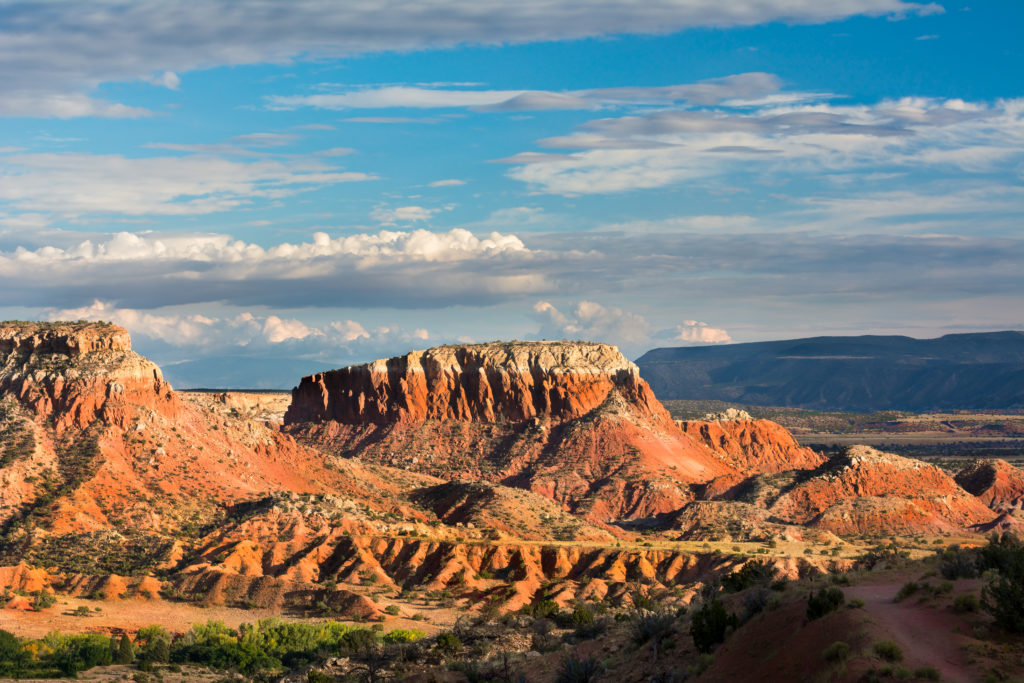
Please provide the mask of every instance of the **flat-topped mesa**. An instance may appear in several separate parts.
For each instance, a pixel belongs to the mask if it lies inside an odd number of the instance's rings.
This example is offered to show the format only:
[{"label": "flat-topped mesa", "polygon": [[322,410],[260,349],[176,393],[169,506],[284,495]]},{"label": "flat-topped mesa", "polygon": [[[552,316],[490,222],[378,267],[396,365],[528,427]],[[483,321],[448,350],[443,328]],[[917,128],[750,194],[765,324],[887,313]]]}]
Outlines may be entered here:
[{"label": "flat-topped mesa", "polygon": [[15,321],[0,323],[0,396],[11,395],[41,418],[52,418],[59,431],[67,427],[84,427],[98,418],[117,423],[127,421],[139,405],[170,415],[177,412],[177,403],[169,384],[164,381],[159,366],[132,351],[129,333],[122,327],[105,323],[77,322],[40,323]]},{"label": "flat-topped mesa", "polygon": [[539,418],[566,420],[582,416],[604,403],[613,392],[636,407],[667,420],[667,415],[634,365],[613,346],[595,343],[562,341],[558,342],[517,342],[443,346],[309,376],[294,389],[292,403],[285,416],[285,424],[332,421],[350,424],[385,423],[427,419],[497,422],[515,422]]},{"label": "flat-topped mesa", "polygon": [[95,351],[131,351],[131,343],[129,335],[125,329],[115,325],[104,323],[35,322],[9,321],[0,323],[0,357],[6,357],[13,353],[20,355],[43,354],[60,354],[70,357],[79,356]]}]

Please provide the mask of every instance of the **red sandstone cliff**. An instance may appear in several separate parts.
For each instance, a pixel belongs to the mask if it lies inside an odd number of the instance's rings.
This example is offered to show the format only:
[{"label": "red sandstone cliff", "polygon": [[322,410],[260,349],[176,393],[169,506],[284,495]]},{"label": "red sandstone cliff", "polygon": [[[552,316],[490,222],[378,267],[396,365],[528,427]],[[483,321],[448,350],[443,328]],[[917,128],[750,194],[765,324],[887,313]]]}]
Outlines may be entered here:
[{"label": "red sandstone cliff", "polygon": [[592,343],[513,342],[457,346],[444,346],[305,377],[293,392],[293,401],[285,416],[285,424],[331,420],[348,424],[379,424],[430,419],[493,422],[514,422],[537,418],[565,420],[581,417],[601,405],[613,390],[635,407],[661,422],[669,417],[639,374],[638,368],[622,356],[614,346]]},{"label": "red sandstone cliff", "polygon": [[59,433],[71,428],[83,429],[97,419],[125,426],[137,413],[138,408],[146,407],[173,419],[180,406],[156,365],[132,351],[128,332],[120,327],[102,323],[5,323],[0,328],[0,394],[12,395],[41,421],[51,419]]}]

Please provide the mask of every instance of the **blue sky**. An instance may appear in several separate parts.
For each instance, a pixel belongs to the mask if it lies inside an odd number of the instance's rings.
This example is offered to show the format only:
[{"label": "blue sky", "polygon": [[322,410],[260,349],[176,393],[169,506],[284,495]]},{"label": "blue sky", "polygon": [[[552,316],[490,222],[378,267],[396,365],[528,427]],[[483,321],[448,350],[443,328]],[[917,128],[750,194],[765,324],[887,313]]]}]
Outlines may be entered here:
[{"label": "blue sky", "polygon": [[935,336],[950,332],[1024,327],[1024,6],[1020,3],[770,0],[596,0],[568,3],[527,0],[344,3],[328,2],[0,2],[0,314],[7,318],[110,319],[129,328],[139,350],[155,358],[178,386],[291,386],[303,372],[460,340],[585,338],[616,343],[632,358],[655,346],[749,341],[823,334],[887,333]]}]

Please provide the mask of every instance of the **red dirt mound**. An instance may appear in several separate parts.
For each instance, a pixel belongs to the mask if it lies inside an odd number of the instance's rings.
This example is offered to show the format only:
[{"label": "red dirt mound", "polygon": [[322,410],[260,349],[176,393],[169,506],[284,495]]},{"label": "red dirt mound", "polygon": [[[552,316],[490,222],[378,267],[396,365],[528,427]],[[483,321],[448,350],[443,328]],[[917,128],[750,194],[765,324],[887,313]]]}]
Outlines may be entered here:
[{"label": "red dirt mound", "polygon": [[970,493],[978,497],[984,504],[997,511],[1003,511],[1024,508],[1024,472],[1003,460],[997,459],[975,461],[956,475],[956,482]]}]

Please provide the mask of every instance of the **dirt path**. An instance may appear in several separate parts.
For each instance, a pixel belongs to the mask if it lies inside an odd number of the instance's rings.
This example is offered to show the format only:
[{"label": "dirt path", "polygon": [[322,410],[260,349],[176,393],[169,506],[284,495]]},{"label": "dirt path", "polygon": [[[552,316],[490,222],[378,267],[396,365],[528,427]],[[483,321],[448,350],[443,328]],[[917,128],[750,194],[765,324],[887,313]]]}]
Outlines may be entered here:
[{"label": "dirt path", "polygon": [[961,634],[968,632],[969,626],[956,615],[946,610],[919,605],[911,598],[899,603],[892,601],[902,584],[879,584],[875,585],[859,585],[844,589],[848,598],[859,598],[865,602],[865,609],[877,624],[890,633],[904,651],[904,665],[911,669],[927,665],[933,666],[941,672],[943,681],[969,683],[978,679],[977,674],[972,670],[962,646],[967,639]]}]

